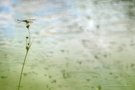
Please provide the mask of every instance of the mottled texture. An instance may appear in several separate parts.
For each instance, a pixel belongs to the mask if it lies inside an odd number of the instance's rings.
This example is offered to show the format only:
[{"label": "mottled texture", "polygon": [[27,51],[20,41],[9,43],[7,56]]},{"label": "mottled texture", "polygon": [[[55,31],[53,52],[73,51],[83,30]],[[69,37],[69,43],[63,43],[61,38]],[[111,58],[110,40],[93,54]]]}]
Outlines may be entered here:
[{"label": "mottled texture", "polygon": [[31,25],[30,29],[33,41],[31,49],[30,49],[25,68],[24,70],[21,90],[135,90],[135,54],[135,1],[133,0],[0,0],[0,90],[17,90],[19,76],[25,53],[25,39],[27,32],[25,26],[25,24],[17,22],[17,19],[26,19],[30,18],[37,19]]}]

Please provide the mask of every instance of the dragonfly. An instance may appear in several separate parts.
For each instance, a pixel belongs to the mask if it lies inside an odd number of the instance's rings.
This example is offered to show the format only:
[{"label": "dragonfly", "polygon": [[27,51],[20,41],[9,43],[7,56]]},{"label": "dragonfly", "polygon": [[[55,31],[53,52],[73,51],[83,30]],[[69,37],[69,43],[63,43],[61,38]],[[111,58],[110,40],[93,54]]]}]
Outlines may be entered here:
[{"label": "dragonfly", "polygon": [[21,20],[17,19],[17,20],[19,23],[22,22],[26,23],[26,28],[29,29],[30,25],[31,22],[32,24],[35,19],[27,19]]}]

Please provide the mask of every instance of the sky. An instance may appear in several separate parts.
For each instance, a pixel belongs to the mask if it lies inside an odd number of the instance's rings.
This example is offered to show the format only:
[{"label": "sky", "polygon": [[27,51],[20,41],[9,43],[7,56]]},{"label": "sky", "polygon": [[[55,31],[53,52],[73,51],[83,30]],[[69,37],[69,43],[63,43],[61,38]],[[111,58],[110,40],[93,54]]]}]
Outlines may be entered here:
[{"label": "sky", "polygon": [[42,29],[47,27],[44,27],[50,25],[50,24],[54,25],[55,24],[61,23],[64,19],[68,19],[69,20],[79,15],[77,14],[79,13],[74,13],[78,11],[76,10],[74,10],[74,1],[68,0],[69,1],[65,0],[3,0],[5,1],[0,1],[0,18],[1,32],[3,32],[6,37],[15,36],[13,35],[17,32],[14,30],[17,30],[20,24],[19,24],[15,21],[18,19],[36,19],[36,21],[37,25],[33,28],[37,29],[37,28],[41,30]]},{"label": "sky", "polygon": [[[0,29],[1,45],[5,45],[5,43],[12,44],[16,42],[19,44],[23,44],[18,42],[22,42],[26,34],[26,30],[25,25],[26,24],[17,22],[17,19],[21,20],[24,19],[35,19],[31,25],[30,30],[31,28],[31,32],[33,39],[37,42],[47,42],[61,40],[70,40],[70,38],[75,38],[73,39],[79,40],[83,38],[88,38],[87,35],[92,34],[91,36],[98,38],[98,37],[93,34],[99,34],[100,38],[102,37],[104,39],[98,41],[102,41],[102,44],[107,42],[109,41],[104,41],[105,37],[104,35],[108,35],[108,33],[113,32],[117,34],[122,32],[123,33],[129,33],[133,31],[134,25],[134,19],[133,15],[134,15],[132,7],[135,5],[129,1],[125,1],[119,0],[118,1],[112,0],[104,1],[106,0],[97,1],[99,0],[90,0],[92,1],[86,0],[85,1],[79,0],[3,0],[5,1],[0,0]],[[76,36],[79,35],[79,38]]]},{"label": "sky", "polygon": [[[125,1],[119,0],[118,1],[112,0],[104,1],[106,0],[97,1],[99,0],[90,0],[92,1],[86,0],[85,1],[79,0],[3,0],[5,1],[0,0],[0,30],[1,40],[2,38],[1,43],[9,41],[21,41],[22,39],[23,38],[19,36],[25,35],[24,28],[25,30],[25,24],[23,23],[19,23],[18,24],[17,19],[23,20],[21,19],[35,19],[34,23],[31,24],[31,32],[34,38],[38,41],[43,39],[44,38],[48,38],[52,40],[56,39],[55,36],[60,38],[61,39],[66,38],[61,35],[69,36],[67,35],[69,35],[81,33],[82,36],[83,34],[84,33],[88,33],[92,31],[96,32],[97,30],[101,34],[105,34],[109,32],[128,32],[128,27],[132,32],[133,30],[134,16],[133,18],[134,12],[133,14],[134,9],[129,9],[132,8],[134,4],[129,1]],[[76,38],[76,35],[72,37]],[[116,28],[112,27],[115,26]]]}]

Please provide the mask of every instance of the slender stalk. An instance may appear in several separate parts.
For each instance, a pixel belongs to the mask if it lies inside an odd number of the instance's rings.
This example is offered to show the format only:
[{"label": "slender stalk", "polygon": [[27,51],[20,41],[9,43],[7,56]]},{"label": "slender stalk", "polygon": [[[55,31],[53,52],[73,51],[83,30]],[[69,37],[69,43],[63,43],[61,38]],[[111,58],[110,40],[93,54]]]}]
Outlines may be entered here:
[{"label": "slender stalk", "polygon": [[27,28],[28,30],[28,34],[29,34],[27,38],[26,36],[26,53],[24,58],[23,63],[21,70],[19,81],[18,85],[18,89],[16,90],[20,90],[22,80],[23,74],[24,69],[27,58],[28,54],[30,48],[32,43],[31,42],[31,37],[29,28]]},{"label": "slender stalk", "polygon": [[29,39],[29,43],[31,43],[31,36],[29,28],[28,29]]},{"label": "slender stalk", "polygon": [[24,22],[26,25],[26,27],[28,31],[28,36],[26,38],[26,51],[25,56],[23,61],[23,65],[22,66],[20,75],[19,79],[18,86],[17,90],[20,90],[22,80],[23,76],[23,73],[25,65],[27,59],[28,53],[32,44],[30,32],[29,27],[30,29],[30,22],[31,24],[34,19],[27,19],[25,20],[16,20],[19,22]]},{"label": "slender stalk", "polygon": [[27,50],[25,55],[24,60],[21,71],[19,80],[18,89],[16,90],[20,90],[21,80],[22,82],[22,77],[23,73],[26,60],[28,54],[28,50]]}]

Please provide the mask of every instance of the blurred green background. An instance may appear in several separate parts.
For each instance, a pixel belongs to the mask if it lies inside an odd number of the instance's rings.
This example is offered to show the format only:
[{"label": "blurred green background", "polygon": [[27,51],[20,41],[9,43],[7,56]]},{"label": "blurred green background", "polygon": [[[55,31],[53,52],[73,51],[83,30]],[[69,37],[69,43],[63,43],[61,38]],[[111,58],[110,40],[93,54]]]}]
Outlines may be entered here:
[{"label": "blurred green background", "polygon": [[28,56],[24,70],[23,77],[21,85],[21,90],[135,90],[135,24],[135,0],[0,0],[0,90],[17,90],[18,81],[23,61],[25,54],[25,38],[27,35],[27,31],[24,23],[19,23],[15,20],[20,19],[30,19],[28,18],[37,19],[31,25],[30,29],[32,37],[33,42]]}]

